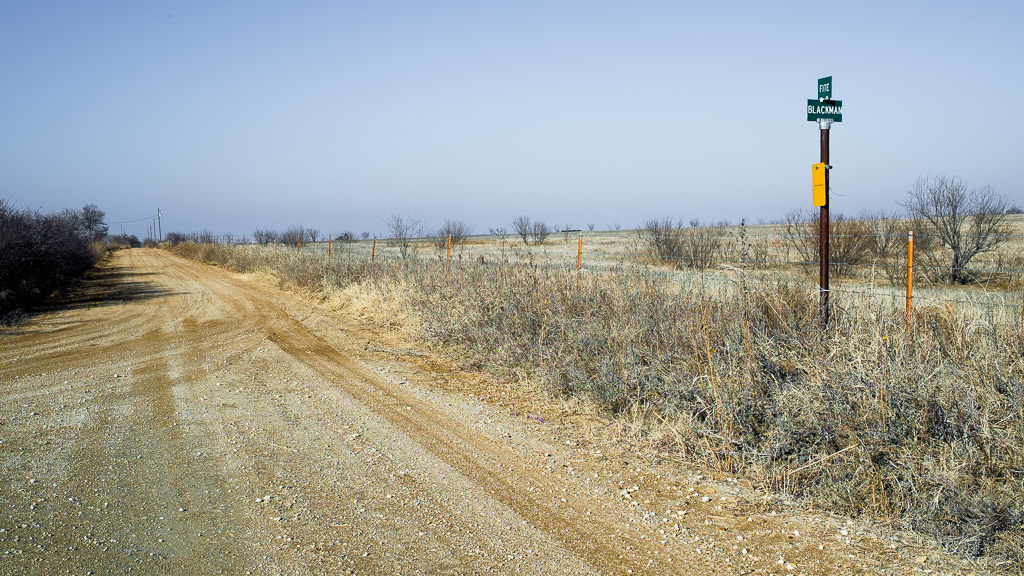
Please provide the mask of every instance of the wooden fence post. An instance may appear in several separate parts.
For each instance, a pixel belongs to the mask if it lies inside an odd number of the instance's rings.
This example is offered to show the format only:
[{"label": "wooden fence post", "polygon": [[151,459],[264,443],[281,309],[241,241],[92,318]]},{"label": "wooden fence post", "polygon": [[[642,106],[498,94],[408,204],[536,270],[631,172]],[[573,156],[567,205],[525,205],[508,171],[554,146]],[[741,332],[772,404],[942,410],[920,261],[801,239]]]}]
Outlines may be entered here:
[{"label": "wooden fence post", "polygon": [[371,255],[371,262],[375,260],[375,253],[377,241],[375,237],[373,240]]},{"label": "wooden fence post", "polygon": [[582,261],[582,241],[583,235],[581,230],[579,234],[577,265],[577,269],[578,273],[581,269]]},{"label": "wooden fence post", "polygon": [[449,233],[447,240],[447,248],[446,263],[445,272],[447,275],[449,267],[451,258],[450,259],[451,249],[451,244],[452,238]]}]

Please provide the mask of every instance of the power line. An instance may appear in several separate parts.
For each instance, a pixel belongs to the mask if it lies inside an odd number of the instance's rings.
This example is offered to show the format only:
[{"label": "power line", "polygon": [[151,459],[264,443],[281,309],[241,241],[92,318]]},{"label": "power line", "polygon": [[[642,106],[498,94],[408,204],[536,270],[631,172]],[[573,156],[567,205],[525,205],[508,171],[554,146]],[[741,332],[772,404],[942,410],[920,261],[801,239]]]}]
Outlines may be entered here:
[{"label": "power line", "polygon": [[146,217],[135,220],[110,222],[107,222],[107,224],[125,224],[136,223],[152,219],[157,217],[157,213]]}]

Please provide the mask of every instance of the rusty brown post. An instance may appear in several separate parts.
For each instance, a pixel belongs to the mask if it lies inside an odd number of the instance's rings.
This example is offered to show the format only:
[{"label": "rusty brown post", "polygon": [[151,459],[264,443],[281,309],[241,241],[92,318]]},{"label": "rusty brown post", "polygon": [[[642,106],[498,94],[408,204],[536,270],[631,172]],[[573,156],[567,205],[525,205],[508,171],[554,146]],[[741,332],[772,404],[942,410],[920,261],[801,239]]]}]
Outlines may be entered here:
[{"label": "rusty brown post", "polygon": [[907,330],[909,333],[911,326],[912,304],[913,276],[913,231],[909,231],[908,236],[908,249],[906,299],[906,324]]},{"label": "rusty brown post", "polygon": [[819,230],[819,266],[820,304],[820,320],[822,327],[828,326],[829,320],[829,296],[830,292],[829,285],[829,236],[830,232],[829,209],[829,137],[831,121],[819,121],[821,127],[820,132],[820,162],[826,165],[825,172],[825,203],[820,207]]}]

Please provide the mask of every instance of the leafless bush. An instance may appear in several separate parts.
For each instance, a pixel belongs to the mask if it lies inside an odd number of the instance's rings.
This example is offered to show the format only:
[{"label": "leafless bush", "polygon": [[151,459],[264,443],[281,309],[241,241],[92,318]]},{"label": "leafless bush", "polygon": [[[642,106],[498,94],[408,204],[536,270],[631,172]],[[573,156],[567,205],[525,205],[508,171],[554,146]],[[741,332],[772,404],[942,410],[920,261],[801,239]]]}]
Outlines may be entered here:
[{"label": "leafless bush", "polygon": [[0,198],[0,322],[14,318],[18,312],[46,299],[55,291],[65,287],[97,261],[98,255],[91,245],[92,239],[96,237],[96,228],[86,230],[78,217],[69,217],[69,212],[47,215],[25,209],[19,209]]},{"label": "leafless bush", "polygon": [[454,247],[466,241],[472,233],[472,229],[466,222],[459,220],[445,220],[444,224],[432,235],[431,240],[435,247],[441,250],[445,250],[448,245],[448,239],[451,238],[451,246]]},{"label": "leafless bush", "polygon": [[770,239],[749,236],[745,219],[741,219],[737,239],[738,245],[737,249],[740,262],[745,269],[754,269],[765,268],[779,263],[779,258],[773,249]]},{"label": "leafless bush", "polygon": [[893,286],[906,286],[907,240],[907,233],[910,228],[910,223],[896,215],[885,211],[862,212],[859,219],[868,235],[868,257],[875,271],[880,273]]},{"label": "leafless bush", "polygon": [[169,232],[165,235],[165,239],[169,244],[174,245],[189,241],[187,234],[179,232]]},{"label": "leafless bush", "polygon": [[530,236],[534,245],[540,245],[546,242],[551,232],[551,228],[546,223],[539,221],[534,221],[531,226]]},{"label": "leafless bush", "polygon": [[278,234],[276,231],[269,229],[257,229],[253,231],[253,236],[256,243],[260,245],[267,245],[276,241]]},{"label": "leafless bush", "polygon": [[385,223],[391,234],[389,241],[390,244],[398,247],[402,258],[404,259],[408,258],[408,253],[413,241],[422,235],[424,226],[422,220],[414,216],[405,216],[394,214],[386,219]]},{"label": "leafless bush", "polygon": [[675,266],[683,251],[681,245],[682,227],[676,225],[672,218],[667,217],[660,219],[651,219],[646,222],[640,232],[642,240],[650,256],[659,262]]},{"label": "leafless bush", "polygon": [[[302,226],[292,226],[279,235],[279,239],[280,243],[293,246],[299,243],[305,243],[309,242],[311,237],[309,229]],[[319,236],[319,231],[317,231],[317,236]]]},{"label": "leafless bush", "polygon": [[719,224],[704,226],[697,220],[691,220],[688,229],[681,222],[677,224],[670,218],[648,220],[640,232],[641,239],[649,255],[656,260],[673,266],[697,269],[705,269],[713,265],[717,258],[721,257],[724,241],[725,227]]},{"label": "leafless bush", "polygon": [[[831,271],[840,276],[852,276],[860,266],[867,264],[871,255],[872,243],[871,231],[862,221],[848,217],[840,213],[832,213],[830,217],[829,246],[829,265]],[[783,222],[783,234],[788,245],[796,251],[805,270],[812,271],[819,261],[819,234],[820,212],[811,210],[794,210],[787,214]]]}]

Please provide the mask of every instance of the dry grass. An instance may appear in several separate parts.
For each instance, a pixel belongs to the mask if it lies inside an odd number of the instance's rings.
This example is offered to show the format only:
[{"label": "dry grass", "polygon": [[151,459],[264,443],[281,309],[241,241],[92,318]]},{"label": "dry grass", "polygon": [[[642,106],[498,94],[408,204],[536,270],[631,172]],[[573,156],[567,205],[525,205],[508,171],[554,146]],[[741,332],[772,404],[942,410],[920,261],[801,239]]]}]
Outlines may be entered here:
[{"label": "dry grass", "polygon": [[611,414],[652,413],[665,429],[651,431],[665,449],[695,463],[745,475],[770,487],[846,513],[890,520],[931,535],[955,552],[1020,567],[1024,556],[1024,364],[1024,311],[1019,306],[981,307],[947,302],[918,308],[909,331],[899,306],[890,298],[835,294],[833,321],[826,330],[818,326],[816,290],[801,277],[729,271],[715,276],[686,276],[629,262],[626,249],[597,272],[538,263],[537,252],[517,253],[511,247],[489,246],[489,255],[505,249],[504,257],[469,258],[480,247],[471,243],[446,274],[444,263],[434,258],[369,262],[364,256],[308,251],[301,256],[265,248],[179,245],[178,253],[245,271],[267,270],[288,283],[351,301],[368,318],[396,317],[392,327],[411,322],[423,337],[471,365],[519,381],[525,375],[554,395],[584,400]]}]

